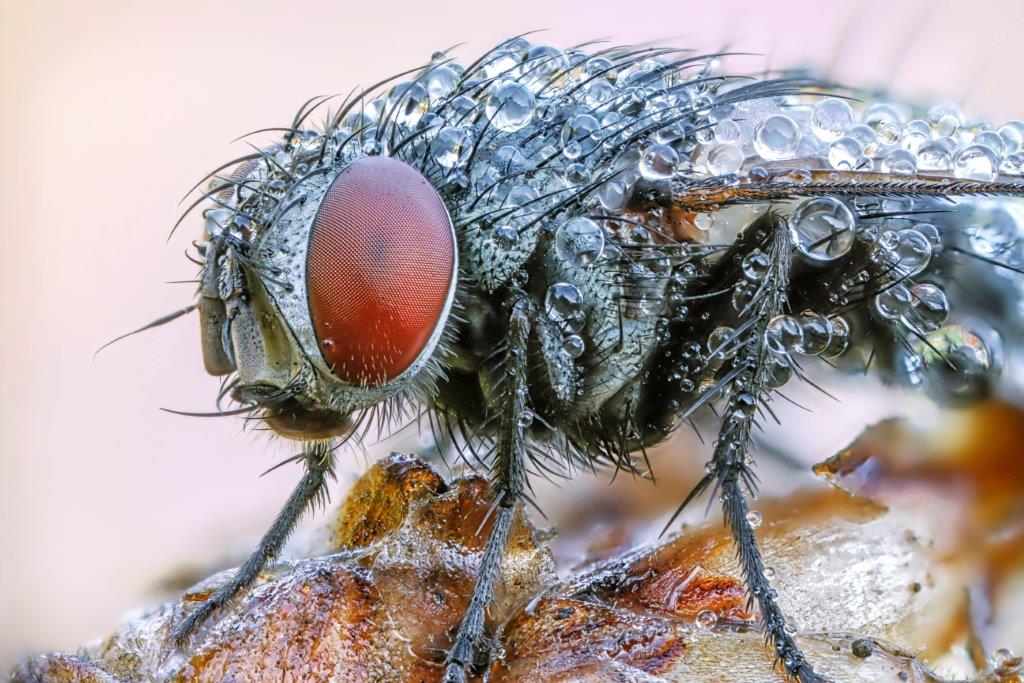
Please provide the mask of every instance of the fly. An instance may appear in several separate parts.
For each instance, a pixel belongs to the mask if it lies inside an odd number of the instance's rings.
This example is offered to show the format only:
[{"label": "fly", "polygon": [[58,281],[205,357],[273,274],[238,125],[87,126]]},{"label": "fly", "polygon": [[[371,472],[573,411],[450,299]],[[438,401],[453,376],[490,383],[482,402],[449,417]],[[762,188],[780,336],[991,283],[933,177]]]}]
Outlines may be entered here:
[{"label": "fly", "polygon": [[530,502],[528,477],[602,467],[645,474],[644,451],[702,412],[714,411],[721,426],[704,476],[678,510],[705,492],[718,497],[768,642],[787,674],[800,681],[826,680],[802,654],[765,570],[748,501],[757,493],[751,438],[791,380],[810,380],[804,368],[816,358],[840,370],[873,371],[919,388],[942,403],[969,403],[994,391],[1011,345],[1020,335],[1020,288],[1004,284],[1022,271],[1020,215],[1006,198],[1024,194],[1024,123],[1015,120],[995,130],[945,105],[926,110],[882,101],[854,108],[846,94],[797,73],[751,81],[720,72],[720,55],[699,56],[661,47],[554,48],[519,37],[505,41],[466,67],[439,52],[426,64],[342,100],[315,98],[302,106],[277,143],[220,167],[192,206],[205,205],[197,302],[176,316],[198,307],[204,363],[240,408],[284,437],[302,441],[305,473],[250,560],[175,628],[179,644],[255,578],[304,512],[325,498],[338,443],[426,414],[433,430],[492,478],[493,517],[471,602],[445,659],[445,681],[460,681],[480,670],[489,655],[485,620],[516,506]]}]

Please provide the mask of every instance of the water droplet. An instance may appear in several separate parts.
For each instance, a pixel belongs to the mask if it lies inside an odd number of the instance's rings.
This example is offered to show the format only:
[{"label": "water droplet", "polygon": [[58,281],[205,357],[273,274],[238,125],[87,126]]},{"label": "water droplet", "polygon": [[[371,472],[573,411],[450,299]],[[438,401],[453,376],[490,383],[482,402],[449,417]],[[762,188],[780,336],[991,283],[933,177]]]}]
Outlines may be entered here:
[{"label": "water droplet", "polygon": [[393,109],[393,119],[401,125],[413,127],[429,109],[430,101],[428,91],[422,84],[414,82],[397,83],[389,93],[388,102],[389,109]]},{"label": "water droplet", "polygon": [[493,127],[505,132],[515,132],[526,126],[534,118],[536,101],[533,92],[525,86],[515,80],[505,80],[497,85],[486,100],[485,107],[485,113]]},{"label": "water droplet", "polygon": [[559,258],[577,267],[586,266],[598,259],[604,250],[605,242],[604,232],[596,222],[586,217],[576,217],[560,225],[555,234],[555,250]]},{"label": "water droplet", "polygon": [[953,160],[953,172],[956,177],[976,180],[989,181],[993,180],[998,173],[999,163],[998,156],[988,147],[978,144],[972,144],[959,151]]},{"label": "water droplet", "polygon": [[664,180],[672,177],[679,159],[677,153],[671,146],[659,143],[652,145],[645,150],[641,156],[639,167],[640,174],[649,180]]},{"label": "water droplet", "polygon": [[431,153],[435,161],[444,168],[452,169],[465,164],[471,153],[474,140],[470,130],[466,128],[450,126],[441,129],[431,144]]},{"label": "water droplet", "polygon": [[883,291],[876,295],[874,301],[875,305],[875,309],[880,316],[885,319],[894,320],[905,314],[909,309],[911,305],[911,296],[909,290],[905,285],[898,283],[888,287]]},{"label": "water droplet", "polygon": [[1001,165],[999,170],[1004,174],[1017,176],[1024,175],[1024,154],[1020,153],[1014,153],[1008,155]]},{"label": "water droplet", "polygon": [[918,150],[917,155],[918,168],[922,170],[949,170],[952,159],[952,155],[946,144],[938,140],[929,140],[921,145]]},{"label": "water droplet", "polygon": [[924,271],[930,261],[932,252],[932,246],[928,239],[914,229],[903,229],[897,234],[898,240],[895,248],[892,252],[895,262],[900,274],[909,277]]},{"label": "water droplet", "polygon": [[545,297],[545,310],[549,318],[556,322],[561,322],[581,311],[582,296],[579,290],[575,285],[564,282],[559,282],[550,286]]},{"label": "water droplet", "polygon": [[811,120],[813,132],[822,141],[830,143],[841,137],[846,130],[853,125],[854,115],[850,106],[843,100],[831,98],[820,101],[814,108]]},{"label": "water droplet", "polygon": [[911,301],[910,307],[902,317],[903,322],[910,327],[922,333],[932,332],[940,328],[947,320],[950,310],[949,302],[943,290],[931,284],[917,284],[910,287]]},{"label": "water droplet", "polygon": [[492,238],[495,244],[500,248],[504,250],[508,250],[515,246],[518,241],[519,237],[518,231],[514,228],[507,225],[496,227],[492,234]]},{"label": "water droplet", "polygon": [[834,358],[843,354],[849,348],[850,329],[849,325],[843,317],[834,317],[829,319],[831,330],[831,337],[829,345],[820,355],[825,358]]},{"label": "water droplet", "polygon": [[779,114],[769,116],[757,125],[754,136],[754,148],[761,157],[767,160],[779,160],[788,158],[795,149],[799,140],[799,130],[795,122],[787,116]]},{"label": "water droplet", "polygon": [[716,140],[720,143],[726,144],[738,142],[740,136],[740,129],[738,125],[734,120],[726,118],[718,122],[714,127],[714,132]]},{"label": "water droplet", "polygon": [[883,173],[891,173],[897,175],[905,175],[910,176],[916,174],[917,170],[917,159],[914,154],[904,149],[893,149],[883,157],[880,168]]},{"label": "water droplet", "polygon": [[800,352],[807,355],[818,355],[827,349],[832,339],[832,327],[829,320],[825,316],[810,310],[806,310],[801,313],[799,320],[803,331],[803,341],[801,345]]},{"label": "water droplet", "polygon": [[727,326],[719,326],[712,331],[708,338],[707,345],[709,353],[720,354],[725,358],[730,357],[735,354],[735,349],[726,348],[725,345],[734,333],[734,328]]},{"label": "water droplet", "polygon": [[763,519],[762,515],[759,511],[751,510],[746,513],[745,518],[747,522],[752,528],[756,529],[760,527],[762,523]]},{"label": "water droplet", "polygon": [[852,170],[858,167],[859,161],[864,153],[863,145],[856,139],[850,136],[843,136],[832,143],[829,148],[828,155],[829,164],[835,169],[840,170]]},{"label": "water droplet", "polygon": [[425,85],[431,99],[438,100],[448,96],[456,87],[458,76],[453,68],[446,64],[431,66],[425,78]]},{"label": "water droplet", "polygon": [[776,571],[773,567],[769,566],[764,566],[764,574],[767,579],[772,580],[776,575]]},{"label": "water droplet", "polygon": [[571,117],[564,125],[560,134],[560,142],[565,156],[570,159],[575,159],[587,154],[595,149],[599,143],[599,138],[601,127],[597,119],[589,114],[582,114]]},{"label": "water droplet", "polygon": [[701,610],[696,616],[695,621],[696,625],[703,629],[708,630],[714,629],[718,622],[718,617],[716,613],[710,610]]},{"label": "water droplet", "polygon": [[909,122],[903,129],[901,136],[900,144],[903,149],[913,154],[917,154],[921,146],[925,143],[931,141],[933,137],[930,125],[925,121],[917,119]]},{"label": "water droplet", "polygon": [[617,212],[624,208],[626,201],[626,197],[627,191],[625,183],[619,180],[609,180],[600,187],[597,192],[599,201],[604,209],[613,212]]},{"label": "water droplet", "polygon": [[785,315],[780,315],[771,319],[765,329],[765,340],[770,350],[781,355],[799,351],[803,342],[803,330],[799,320],[795,316]]},{"label": "water droplet", "polygon": [[770,267],[771,262],[769,256],[760,250],[756,248],[744,258],[741,264],[741,268],[745,278],[754,282],[760,281],[767,273]]},{"label": "water droplet", "polygon": [[566,356],[572,359],[578,358],[585,351],[585,342],[579,335],[573,334],[566,337],[563,341],[561,349]]},{"label": "water droplet", "polygon": [[565,81],[570,64],[568,59],[562,51],[555,47],[544,45],[539,45],[531,48],[526,55],[526,60],[522,66],[523,75],[529,87],[536,92],[546,88],[549,92],[552,87],[557,87]]},{"label": "water droplet", "polygon": [[517,185],[510,190],[505,200],[506,205],[512,207],[519,207],[527,205],[537,199],[538,195],[536,190],[532,187],[528,185]]},{"label": "water droplet", "polygon": [[739,171],[743,164],[745,159],[742,149],[737,144],[720,144],[710,150],[707,157],[707,161],[709,169],[712,173],[721,175],[735,173]]},{"label": "water droplet", "polygon": [[996,360],[1001,353],[1001,341],[993,331],[985,340],[974,330],[959,324],[949,324],[930,334],[915,345],[914,352],[922,359],[928,393],[941,402],[959,403],[978,399],[989,395],[1000,370],[1000,364]]},{"label": "water droplet", "polygon": [[517,416],[517,426],[524,429],[531,426],[535,417],[532,411],[524,410]]},{"label": "water droplet", "polygon": [[997,130],[997,134],[1001,137],[1004,147],[1004,153],[1011,154],[1019,152],[1024,144],[1024,122],[1018,121],[1009,121]]},{"label": "water droplet", "polygon": [[814,261],[827,262],[837,259],[847,254],[855,242],[856,232],[856,223],[853,214],[845,204],[831,197],[806,199],[797,207],[789,221],[789,229],[791,241],[801,254]]},{"label": "water droplet", "polygon": [[585,98],[588,105],[592,108],[596,108],[607,102],[611,101],[616,93],[615,87],[605,79],[598,79],[593,81],[587,86]]},{"label": "water droplet", "polygon": [[993,131],[982,131],[974,138],[973,143],[987,147],[994,152],[997,157],[1003,157],[1007,152],[1003,139],[1000,135]]},{"label": "water droplet", "polygon": [[1014,673],[1012,669],[1020,666],[1022,662],[1020,657],[1016,656],[1010,649],[1005,648],[1001,648],[994,651],[990,658],[990,664],[994,672],[1005,675],[1010,673]]}]

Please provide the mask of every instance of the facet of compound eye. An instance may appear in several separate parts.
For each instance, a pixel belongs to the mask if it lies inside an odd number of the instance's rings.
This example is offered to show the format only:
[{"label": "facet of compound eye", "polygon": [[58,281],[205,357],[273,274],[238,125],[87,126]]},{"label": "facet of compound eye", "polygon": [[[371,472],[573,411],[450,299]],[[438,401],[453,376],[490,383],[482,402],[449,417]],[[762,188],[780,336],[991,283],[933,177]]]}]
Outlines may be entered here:
[{"label": "facet of compound eye", "polygon": [[426,351],[447,314],[454,278],[456,258],[454,237],[446,208],[436,190],[417,170],[400,161],[385,157],[368,157],[353,162],[336,177],[320,204],[309,235],[306,281],[311,320],[325,362],[339,380],[352,385],[379,385],[397,377]]}]

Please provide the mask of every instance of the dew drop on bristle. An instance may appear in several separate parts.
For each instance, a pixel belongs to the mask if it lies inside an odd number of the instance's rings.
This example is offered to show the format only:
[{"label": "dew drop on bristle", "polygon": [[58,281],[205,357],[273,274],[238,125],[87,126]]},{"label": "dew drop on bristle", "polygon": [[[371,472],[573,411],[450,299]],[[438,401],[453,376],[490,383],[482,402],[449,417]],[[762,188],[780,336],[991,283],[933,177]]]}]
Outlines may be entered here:
[{"label": "dew drop on bristle", "polygon": [[796,317],[788,315],[780,315],[773,318],[768,324],[765,330],[765,340],[770,350],[779,354],[786,354],[800,351],[803,343],[803,329],[799,321]]},{"label": "dew drop on bristle", "polygon": [[909,277],[918,274],[924,270],[930,261],[932,253],[932,246],[928,239],[916,230],[908,228],[898,232],[895,246],[892,251],[894,262],[898,271],[902,276]]},{"label": "dew drop on bristle", "polygon": [[823,142],[830,143],[842,136],[844,132],[852,126],[854,121],[854,114],[852,108],[845,101],[833,98],[820,101],[814,108],[811,120],[813,133]]},{"label": "dew drop on bristle", "polygon": [[902,319],[905,324],[919,332],[928,333],[939,329],[946,321],[949,315],[950,307],[945,293],[934,285],[925,283],[913,285],[910,289],[911,301],[909,309],[905,312]]},{"label": "dew drop on bristle", "polygon": [[580,312],[582,304],[582,296],[579,290],[575,285],[564,282],[559,282],[550,286],[545,297],[545,311],[550,320],[557,322],[562,322]]},{"label": "dew drop on bristle", "polygon": [[880,170],[884,173],[890,173],[896,175],[913,176],[917,171],[917,158],[910,152],[904,149],[893,149],[885,154],[881,161]]},{"label": "dew drop on bristle", "polygon": [[671,146],[661,143],[652,145],[642,153],[639,166],[640,174],[648,180],[662,180],[671,178],[679,161],[678,154]]},{"label": "dew drop on bristle", "polygon": [[856,169],[864,151],[862,144],[856,138],[849,136],[843,136],[836,140],[830,145],[828,153],[828,161],[832,168],[843,171]]},{"label": "dew drop on bristle", "polygon": [[856,222],[852,212],[843,202],[829,197],[806,199],[797,207],[789,221],[789,225],[791,241],[800,253],[811,260],[821,262],[833,261],[847,254],[854,244],[856,233]]},{"label": "dew drop on bristle", "polygon": [[751,510],[746,513],[745,518],[747,522],[751,528],[756,529],[760,527],[762,523],[763,519],[762,515],[759,511]]},{"label": "dew drop on bristle", "polygon": [[831,330],[831,338],[828,346],[820,355],[825,358],[835,358],[842,355],[849,348],[850,332],[849,324],[845,318],[837,316],[829,319]]},{"label": "dew drop on bristle", "polygon": [[901,283],[897,283],[888,287],[883,291],[876,295],[874,301],[875,309],[879,316],[885,319],[894,320],[898,318],[908,311],[911,305],[911,296],[908,288]]},{"label": "dew drop on bristle", "polygon": [[605,244],[604,230],[594,221],[586,217],[576,217],[562,224],[555,233],[555,248],[557,256],[562,260],[577,267],[587,266],[597,260],[602,255]]},{"label": "dew drop on bristle", "polygon": [[999,171],[999,157],[989,148],[980,144],[973,144],[959,151],[953,160],[953,172],[956,177],[975,180],[988,181],[994,180]]},{"label": "dew drop on bristle", "polygon": [[507,80],[498,84],[493,90],[487,99],[485,105],[485,114],[490,121],[490,125],[504,132],[515,132],[528,125],[533,118],[535,113],[536,100],[532,91],[525,86],[513,80]]},{"label": "dew drop on bristle", "polygon": [[707,161],[709,170],[714,173],[723,175],[738,172],[741,168],[745,159],[742,149],[737,144],[720,144],[711,149],[708,154]]},{"label": "dew drop on bristle", "polygon": [[754,149],[763,158],[770,161],[786,159],[790,157],[795,150],[800,137],[798,125],[789,117],[781,114],[776,114],[767,117],[759,123],[755,130],[754,137]]},{"label": "dew drop on bristle", "polygon": [[431,154],[436,163],[446,169],[453,169],[465,164],[471,153],[474,140],[472,133],[465,127],[450,126],[440,130],[431,144]]},{"label": "dew drop on bristle", "polygon": [[561,350],[568,358],[575,359],[581,356],[585,350],[585,341],[578,335],[572,334],[565,337],[562,343]]},{"label": "dew drop on bristle", "polygon": [[818,355],[826,351],[832,340],[832,326],[826,317],[814,311],[807,310],[802,312],[799,318],[803,334],[800,352],[807,355]]}]

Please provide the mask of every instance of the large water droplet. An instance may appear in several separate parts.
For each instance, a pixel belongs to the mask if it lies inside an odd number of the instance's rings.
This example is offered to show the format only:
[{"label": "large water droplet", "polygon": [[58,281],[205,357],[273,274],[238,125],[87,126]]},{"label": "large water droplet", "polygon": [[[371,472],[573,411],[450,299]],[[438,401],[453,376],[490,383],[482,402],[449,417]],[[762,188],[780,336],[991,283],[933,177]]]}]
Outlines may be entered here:
[{"label": "large water droplet", "polygon": [[931,244],[925,236],[913,229],[903,229],[897,235],[898,239],[895,247],[892,252],[895,259],[895,264],[901,275],[909,277],[922,272],[927,266],[931,258],[932,251]]},{"label": "large water droplet", "polygon": [[989,148],[980,144],[972,144],[959,151],[953,159],[953,172],[956,177],[975,180],[990,181],[996,177],[999,167],[999,157]]},{"label": "large water droplet", "polygon": [[744,155],[741,148],[735,144],[719,144],[711,149],[708,153],[707,160],[709,169],[712,173],[722,175],[738,172],[744,163]]},{"label": "large water droplet", "polygon": [[829,98],[819,102],[815,107],[811,118],[813,132],[822,141],[830,143],[841,137],[846,130],[852,126],[854,119],[854,115],[852,109],[845,101],[833,98]]},{"label": "large water droplet", "polygon": [[533,92],[523,85],[513,80],[506,80],[497,85],[486,100],[485,107],[485,114],[490,121],[490,125],[504,132],[515,132],[526,126],[534,117],[536,101]]},{"label": "large water droplet", "polygon": [[555,250],[559,258],[577,267],[586,266],[598,259],[602,254],[605,244],[605,239],[603,230],[596,222],[586,217],[576,217],[560,225],[555,234]]},{"label": "large water droplet", "polygon": [[904,314],[910,309],[911,303],[911,296],[909,291],[905,285],[898,283],[888,287],[877,295],[874,300],[876,312],[884,319],[895,320]]},{"label": "large water droplet", "polygon": [[788,158],[796,148],[800,138],[798,126],[790,117],[779,114],[775,114],[767,117],[757,125],[754,136],[754,146],[757,153],[766,160],[779,160]]},{"label": "large water droplet", "polygon": [[829,163],[834,169],[846,171],[856,169],[864,152],[862,144],[856,139],[850,136],[843,136],[833,142],[829,147],[828,156]]},{"label": "large water droplet", "polygon": [[905,324],[919,332],[926,333],[932,332],[940,328],[947,320],[950,309],[946,295],[942,290],[931,284],[916,284],[910,288],[911,300],[910,308],[905,313],[902,319]]},{"label": "large water droplet", "polygon": [[545,310],[549,318],[556,322],[562,322],[580,312],[582,304],[582,296],[578,288],[571,283],[559,282],[550,286],[545,297]]},{"label": "large water droplet", "polygon": [[795,316],[779,315],[770,320],[765,330],[765,340],[769,348],[779,354],[798,353],[803,343],[803,330],[799,320]]},{"label": "large water droplet", "polygon": [[474,139],[470,130],[466,128],[450,126],[440,130],[431,144],[431,153],[434,160],[443,168],[452,169],[465,164],[471,153]]},{"label": "large water droplet", "polygon": [[672,177],[679,159],[677,153],[671,146],[658,143],[650,146],[642,153],[639,165],[639,170],[642,175],[649,180],[664,180]]},{"label": "large water droplet", "polygon": [[856,222],[852,212],[845,204],[831,197],[806,199],[797,207],[789,221],[789,229],[791,241],[801,254],[814,261],[827,262],[837,259],[848,253],[854,243],[856,234]]}]

